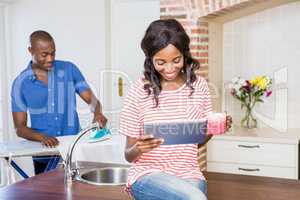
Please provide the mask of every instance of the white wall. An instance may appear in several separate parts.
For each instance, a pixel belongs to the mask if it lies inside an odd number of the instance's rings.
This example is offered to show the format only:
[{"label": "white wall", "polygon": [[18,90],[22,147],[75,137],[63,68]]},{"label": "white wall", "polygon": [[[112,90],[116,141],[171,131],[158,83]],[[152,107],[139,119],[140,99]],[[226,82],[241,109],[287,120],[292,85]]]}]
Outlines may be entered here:
[{"label": "white wall", "polygon": [[[0,74],[3,74],[4,68],[4,64],[5,66],[4,60],[5,56],[4,51],[5,50],[4,47],[3,42],[4,44],[4,10],[2,6],[0,4]],[[4,87],[3,83],[3,79],[1,76],[0,83],[0,142],[3,138],[3,106],[2,102],[3,98],[3,87]]]},{"label": "white wall", "polygon": [[[8,6],[8,22],[10,55],[9,72],[9,85],[11,85],[12,80],[25,68],[30,60],[30,56],[27,51],[29,34],[40,29],[48,31],[54,38],[56,43],[57,53],[56,59],[68,60],[74,62],[81,70],[90,84],[98,95],[100,90],[99,72],[104,69],[105,61],[105,11],[104,7],[105,1],[101,0],[91,0],[87,1],[81,0],[53,0],[49,1],[41,0],[19,0]],[[80,101],[78,106],[81,117],[81,122],[82,126],[86,125],[92,116],[84,103]]]},{"label": "white wall", "polygon": [[[299,117],[300,109],[299,103],[300,101],[300,95],[299,91],[300,81],[299,77],[300,71],[299,65],[300,51],[300,2],[295,2],[271,9],[233,21],[224,24],[223,28],[224,32],[223,45],[223,61],[224,67],[223,73],[225,82],[230,80],[237,75],[248,79],[254,76],[266,74],[272,76],[279,69],[286,68],[288,75],[287,86],[288,90],[287,103],[287,110],[288,128],[300,128],[300,115]],[[260,107],[267,107],[265,114],[269,119],[273,112],[279,112],[274,109],[276,103],[284,101],[285,96],[279,96],[276,101],[276,94]],[[227,101],[226,106],[234,113],[238,113],[240,109],[236,101],[234,107],[231,100],[227,93]],[[277,114],[282,116],[286,113],[279,113]]]},{"label": "white wall", "polygon": [[[0,78],[1,76],[0,81],[0,141],[1,143],[4,138],[3,129],[4,122],[3,124],[4,119],[4,115],[3,110],[4,106],[3,101],[3,94],[5,81],[5,44],[4,46],[5,40],[4,21],[4,3],[3,5],[0,1]],[[5,185],[6,182],[4,166],[4,163],[2,159],[0,159],[0,188]]]}]

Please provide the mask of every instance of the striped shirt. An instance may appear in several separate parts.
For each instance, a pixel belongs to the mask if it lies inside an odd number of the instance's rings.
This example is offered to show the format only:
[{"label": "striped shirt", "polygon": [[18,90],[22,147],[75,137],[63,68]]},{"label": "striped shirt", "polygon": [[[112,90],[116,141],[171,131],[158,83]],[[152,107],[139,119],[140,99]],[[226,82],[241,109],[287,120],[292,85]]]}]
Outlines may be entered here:
[{"label": "striped shirt", "polygon": [[[197,77],[196,81],[193,84],[194,91],[191,96],[191,89],[187,86],[185,84],[176,90],[166,91],[162,91],[159,95],[159,103],[157,107],[153,106],[155,105],[152,93],[149,97],[143,87],[144,87],[143,79],[141,78],[132,85],[124,102],[124,106],[121,114],[120,125],[120,133],[128,137],[137,138],[144,134],[144,124],[153,123],[174,122],[179,121],[183,122],[199,120],[203,120],[212,109],[210,96],[208,86],[206,80],[201,77]],[[153,172],[162,171],[183,178],[190,178],[205,179],[203,175],[200,171],[197,156],[198,151],[197,144],[181,144],[177,145],[162,145],[147,153],[143,154],[134,161],[129,171],[127,186],[128,190],[134,182],[143,175]]]}]

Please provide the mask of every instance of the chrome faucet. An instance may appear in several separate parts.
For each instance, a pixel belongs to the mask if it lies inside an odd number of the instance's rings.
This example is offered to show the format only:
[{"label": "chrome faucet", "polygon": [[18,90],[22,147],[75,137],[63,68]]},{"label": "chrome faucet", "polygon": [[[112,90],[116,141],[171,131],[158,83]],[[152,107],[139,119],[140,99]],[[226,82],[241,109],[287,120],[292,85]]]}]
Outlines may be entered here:
[{"label": "chrome faucet", "polygon": [[65,185],[67,184],[71,184],[74,179],[78,174],[79,176],[79,171],[77,167],[73,168],[72,167],[72,157],[74,148],[77,143],[82,137],[84,135],[94,129],[98,130],[102,127],[100,127],[98,122],[97,122],[95,123],[94,123],[84,129],[80,131],[74,140],[69,146],[65,161],[64,169],[65,171],[64,177],[64,181]]}]

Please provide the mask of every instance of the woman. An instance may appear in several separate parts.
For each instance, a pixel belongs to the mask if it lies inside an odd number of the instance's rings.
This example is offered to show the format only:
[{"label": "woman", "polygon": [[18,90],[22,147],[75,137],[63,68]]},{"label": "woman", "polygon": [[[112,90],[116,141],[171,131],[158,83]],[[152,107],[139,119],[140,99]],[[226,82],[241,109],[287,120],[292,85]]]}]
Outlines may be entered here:
[{"label": "woman", "polygon": [[132,163],[129,173],[127,187],[136,200],[149,200],[170,199],[187,200],[206,199],[206,190],[207,185],[204,176],[200,171],[197,156],[198,149],[196,144],[163,145],[163,139],[155,138],[151,135],[144,134],[144,124],[178,121],[193,121],[205,118],[212,109],[208,86],[206,81],[203,77],[196,76],[195,72],[199,67],[199,63],[191,57],[189,46],[190,40],[183,28],[176,20],[169,19],[155,21],[150,24],[141,43],[145,55],[144,70],[144,76],[134,83],[128,94],[124,103],[124,107],[121,114],[120,132],[128,137],[125,152],[126,160]]}]

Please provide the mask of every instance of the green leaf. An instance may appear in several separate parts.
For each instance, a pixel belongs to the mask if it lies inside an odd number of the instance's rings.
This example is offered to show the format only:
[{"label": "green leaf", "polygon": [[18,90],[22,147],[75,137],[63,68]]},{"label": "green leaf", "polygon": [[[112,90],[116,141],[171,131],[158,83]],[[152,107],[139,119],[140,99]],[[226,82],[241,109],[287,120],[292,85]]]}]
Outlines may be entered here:
[{"label": "green leaf", "polygon": [[261,103],[265,102],[261,99],[258,99],[255,101],[259,102],[263,102]]}]

